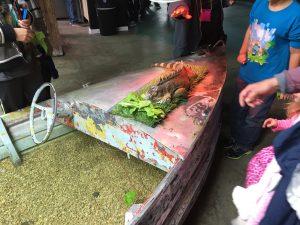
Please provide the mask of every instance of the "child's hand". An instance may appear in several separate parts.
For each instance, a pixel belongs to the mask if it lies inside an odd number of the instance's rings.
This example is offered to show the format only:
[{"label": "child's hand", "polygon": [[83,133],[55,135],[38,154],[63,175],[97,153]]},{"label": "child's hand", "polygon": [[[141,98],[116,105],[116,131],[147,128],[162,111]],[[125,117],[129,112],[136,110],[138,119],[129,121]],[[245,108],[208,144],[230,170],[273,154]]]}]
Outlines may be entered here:
[{"label": "child's hand", "polygon": [[237,58],[237,61],[241,64],[246,64],[247,60],[247,54],[245,53],[242,54],[240,53]]},{"label": "child's hand", "polygon": [[179,7],[175,9],[173,13],[171,15],[172,18],[177,18],[182,16],[183,17],[186,19],[188,19],[188,20],[192,18],[192,16],[190,14],[188,7],[184,6],[179,6]]},{"label": "child's hand", "polygon": [[278,121],[277,119],[269,118],[265,120],[263,124],[263,128],[270,128],[272,129],[277,127],[278,125]]},{"label": "child's hand", "polygon": [[21,28],[29,29],[28,28],[30,27],[31,23],[30,19],[25,19],[27,20],[18,20],[18,23]]}]

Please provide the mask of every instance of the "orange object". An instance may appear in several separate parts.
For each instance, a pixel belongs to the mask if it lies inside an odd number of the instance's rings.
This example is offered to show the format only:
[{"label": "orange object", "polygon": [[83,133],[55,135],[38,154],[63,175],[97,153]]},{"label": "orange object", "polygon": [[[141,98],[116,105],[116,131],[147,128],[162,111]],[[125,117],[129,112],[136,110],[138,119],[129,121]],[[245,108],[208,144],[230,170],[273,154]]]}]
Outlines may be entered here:
[{"label": "orange object", "polygon": [[173,18],[177,18],[181,16],[188,20],[192,18],[191,14],[190,16],[189,8],[185,6],[179,6],[179,7],[175,9],[171,16]]}]

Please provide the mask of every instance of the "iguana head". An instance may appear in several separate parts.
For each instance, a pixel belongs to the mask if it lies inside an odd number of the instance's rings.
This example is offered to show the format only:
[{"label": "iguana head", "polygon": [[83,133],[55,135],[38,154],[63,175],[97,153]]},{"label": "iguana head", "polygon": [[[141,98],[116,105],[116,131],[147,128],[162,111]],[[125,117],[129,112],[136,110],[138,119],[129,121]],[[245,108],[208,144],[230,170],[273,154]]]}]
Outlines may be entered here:
[{"label": "iguana head", "polygon": [[157,96],[158,92],[158,88],[157,86],[153,86],[146,92],[145,97],[145,99],[149,100]]}]

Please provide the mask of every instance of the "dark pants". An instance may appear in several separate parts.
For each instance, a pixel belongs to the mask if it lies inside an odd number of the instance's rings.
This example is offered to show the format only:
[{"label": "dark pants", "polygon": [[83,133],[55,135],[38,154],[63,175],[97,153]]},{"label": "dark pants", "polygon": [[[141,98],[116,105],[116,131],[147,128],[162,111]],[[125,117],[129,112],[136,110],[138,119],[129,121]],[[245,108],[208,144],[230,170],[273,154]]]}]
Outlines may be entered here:
[{"label": "dark pants", "polygon": [[128,26],[128,2],[127,2],[123,0],[118,0],[117,2],[116,0],[117,10],[117,27],[119,27]]},{"label": "dark pants", "polygon": [[135,21],[136,22],[138,21],[140,6],[140,0],[129,0],[128,3],[128,7],[129,17],[131,21]]},{"label": "dark pants", "polygon": [[[8,81],[0,81],[0,98],[2,102],[4,107],[5,113],[7,113],[21,109],[30,105],[32,101],[34,95],[36,91],[43,83],[42,77],[39,72],[39,74],[34,74],[18,78],[13,79]],[[40,101],[46,100],[49,97],[46,92],[41,95]]]},{"label": "dark pants", "polygon": [[224,15],[223,11],[223,7],[220,0],[213,4],[212,10],[212,14],[211,21],[209,22],[201,22],[201,28],[202,36],[201,40],[200,45],[201,46],[205,47],[209,45],[214,45],[217,41],[222,40],[226,42],[227,37],[224,31],[223,26]]},{"label": "dark pants", "polygon": [[78,22],[78,18],[75,11],[75,5],[74,0],[65,0],[66,5],[69,18],[69,21],[72,23]]},{"label": "dark pants", "polygon": [[189,21],[183,20],[184,19],[180,20],[176,20],[174,24],[175,31],[174,32],[174,43],[173,56],[175,59],[181,57],[187,56],[187,55],[191,54],[191,48],[187,39],[190,37],[187,37],[189,33],[189,24],[188,26]]},{"label": "dark pants", "polygon": [[149,0],[140,0],[140,14],[142,19],[146,14],[147,9],[151,3]]},{"label": "dark pants", "polygon": [[267,118],[268,114],[276,95],[275,94],[266,96],[262,99],[264,103],[261,105],[254,108],[246,107],[241,107],[239,103],[239,93],[249,84],[240,78],[237,78],[237,87],[233,101],[232,111],[232,115],[231,134],[232,136],[239,146],[247,150],[252,149],[258,140],[261,134],[262,129],[262,125],[265,119]]}]

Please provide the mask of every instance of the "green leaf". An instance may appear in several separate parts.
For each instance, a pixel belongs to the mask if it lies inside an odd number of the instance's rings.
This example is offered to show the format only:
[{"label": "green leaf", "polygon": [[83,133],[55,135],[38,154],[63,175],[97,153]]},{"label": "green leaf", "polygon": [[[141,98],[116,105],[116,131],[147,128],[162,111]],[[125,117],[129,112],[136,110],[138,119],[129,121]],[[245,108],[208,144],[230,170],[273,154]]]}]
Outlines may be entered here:
[{"label": "green leaf", "polygon": [[142,96],[142,92],[137,92],[135,93],[131,93],[114,107],[112,111],[113,114],[118,115],[129,118],[132,118],[149,126],[153,127],[161,121],[166,115],[180,104],[187,99],[175,98],[172,102],[163,104],[154,103],[150,100],[145,100]]},{"label": "green leaf", "polygon": [[128,101],[132,101],[136,102],[140,100],[142,99],[138,97],[139,96],[134,93],[131,93],[123,100]]},{"label": "green leaf", "polygon": [[152,111],[154,114],[155,115],[161,118],[163,118],[165,115],[165,113],[162,109],[158,108],[153,108]]},{"label": "green leaf", "polygon": [[126,193],[124,198],[125,204],[129,207],[133,205],[136,199],[137,193],[134,191],[130,191]]},{"label": "green leaf", "polygon": [[127,102],[121,102],[118,104],[124,107],[134,107],[134,104]]},{"label": "green leaf", "polygon": [[39,45],[44,49],[47,54],[48,52],[48,48],[46,42],[45,43],[45,38],[46,38],[44,33],[42,32],[35,32],[35,34],[31,42],[35,45]]},{"label": "green leaf", "polygon": [[145,108],[144,110],[147,114],[147,116],[152,117],[155,115],[151,108]]},{"label": "green leaf", "polygon": [[138,106],[140,109],[151,105],[153,103],[149,100],[144,100],[146,101],[140,101],[138,104]]},{"label": "green leaf", "polygon": [[129,113],[132,114],[136,111],[137,111],[137,108],[131,108],[130,110],[129,108]]}]

